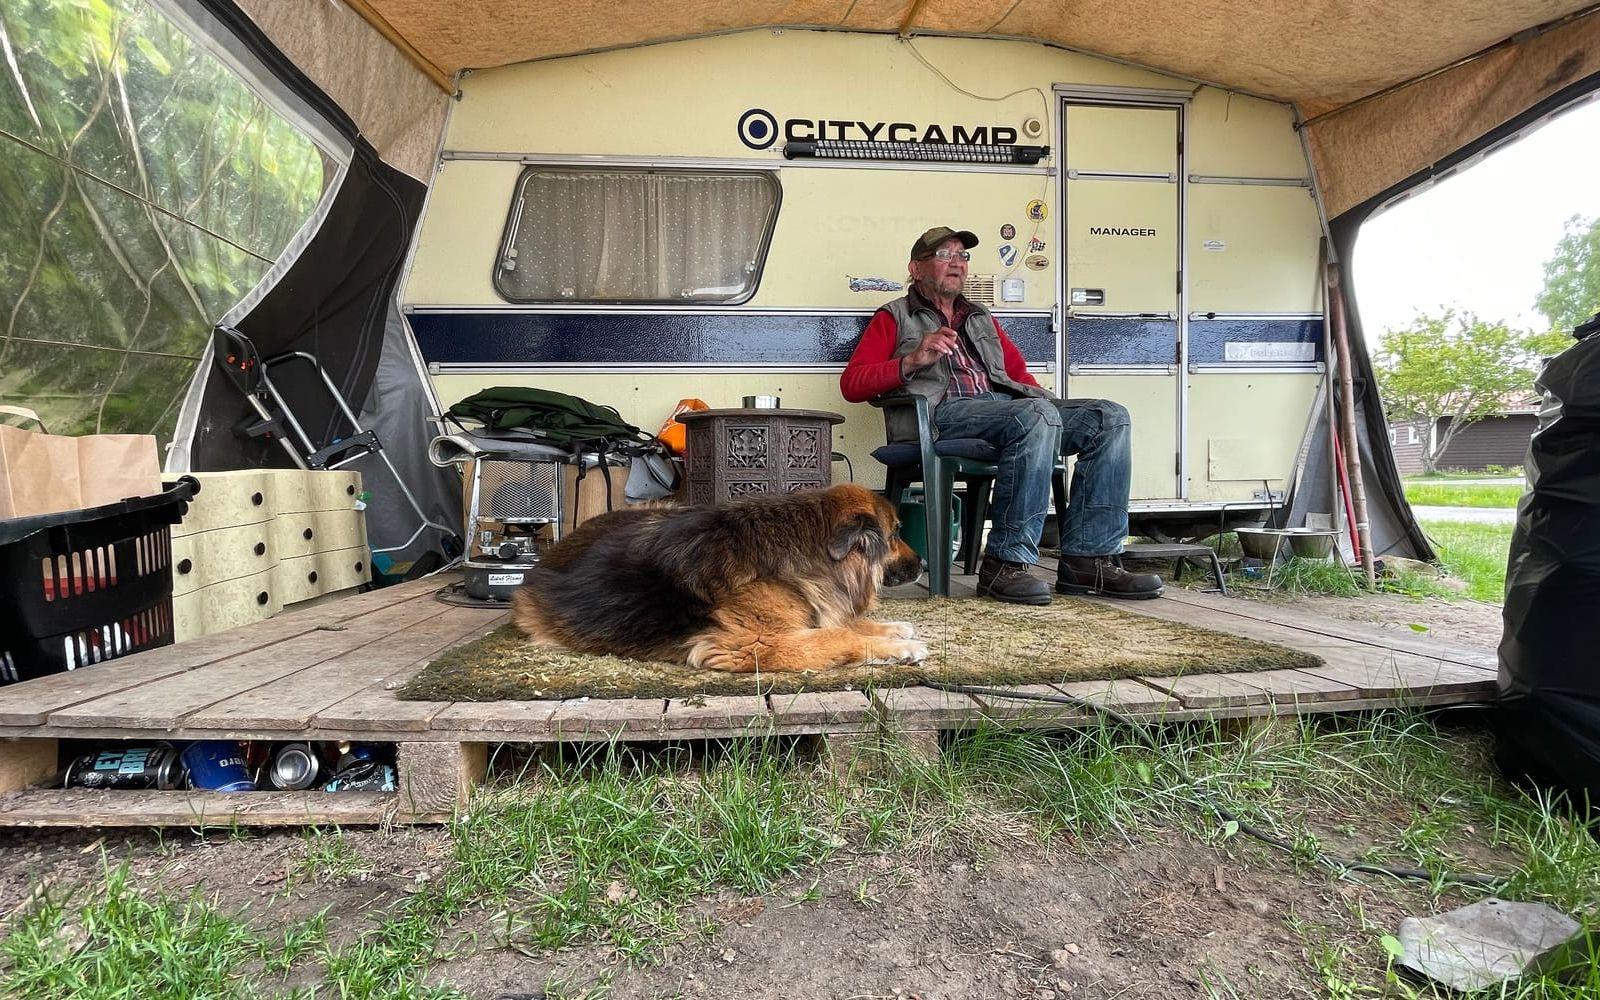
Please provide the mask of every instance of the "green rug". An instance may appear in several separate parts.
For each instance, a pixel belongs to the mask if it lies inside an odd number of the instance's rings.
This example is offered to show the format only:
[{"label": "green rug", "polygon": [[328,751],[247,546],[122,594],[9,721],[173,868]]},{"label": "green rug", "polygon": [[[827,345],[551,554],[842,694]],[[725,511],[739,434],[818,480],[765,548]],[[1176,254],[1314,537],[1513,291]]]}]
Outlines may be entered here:
[{"label": "green rug", "polygon": [[922,665],[875,665],[825,672],[737,674],[692,669],[685,665],[574,653],[557,648],[535,646],[509,625],[471,643],[446,651],[397,692],[402,700],[441,701],[547,700],[586,696],[598,698],[666,698],[699,695],[745,695],[913,686],[928,680],[985,685],[1009,685],[1216,672],[1240,672],[1320,666],[1322,660],[1309,653],[1212,630],[1158,620],[1089,601],[1059,598],[1047,607],[1018,607],[983,600],[885,600],[873,618],[912,622],[931,653]]}]

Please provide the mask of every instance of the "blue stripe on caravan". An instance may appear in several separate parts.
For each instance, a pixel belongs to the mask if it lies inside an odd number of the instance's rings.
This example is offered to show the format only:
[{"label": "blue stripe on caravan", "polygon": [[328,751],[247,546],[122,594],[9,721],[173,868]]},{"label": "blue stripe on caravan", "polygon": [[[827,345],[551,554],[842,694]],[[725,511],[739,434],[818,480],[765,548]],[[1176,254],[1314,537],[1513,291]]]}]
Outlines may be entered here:
[{"label": "blue stripe on caravan", "polygon": [[[514,363],[647,365],[665,363],[714,365],[842,364],[847,361],[871,316],[842,314],[763,315],[729,311],[715,314],[569,313],[535,312],[503,313],[413,312],[408,318],[425,361],[432,363],[488,365]],[[999,316],[1001,324],[1029,362],[1042,363],[1053,360],[1054,344],[1049,315]]]},{"label": "blue stripe on caravan", "polygon": [[[1189,325],[1189,354],[1191,362],[1205,364],[1226,363],[1226,343],[1275,343],[1312,345],[1311,361],[1322,361],[1323,321],[1319,318],[1297,319],[1236,319],[1191,319]],[[1247,365],[1274,362],[1234,362]],[[1289,363],[1307,363],[1303,360]]]},{"label": "blue stripe on caravan", "polygon": [[1130,365],[1176,364],[1177,322],[1169,319],[1077,316],[1067,320],[1067,363],[1072,364]]}]

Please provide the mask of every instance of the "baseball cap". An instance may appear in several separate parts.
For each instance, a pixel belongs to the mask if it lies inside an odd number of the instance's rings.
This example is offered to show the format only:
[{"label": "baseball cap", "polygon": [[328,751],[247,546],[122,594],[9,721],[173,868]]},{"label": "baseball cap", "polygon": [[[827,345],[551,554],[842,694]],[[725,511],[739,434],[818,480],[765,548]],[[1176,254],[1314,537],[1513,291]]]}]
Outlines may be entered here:
[{"label": "baseball cap", "polygon": [[945,226],[938,226],[925,231],[912,245],[910,259],[915,260],[931,257],[941,244],[951,239],[959,239],[965,248],[970,249],[979,244],[979,239],[973,232],[964,230],[958,231]]}]

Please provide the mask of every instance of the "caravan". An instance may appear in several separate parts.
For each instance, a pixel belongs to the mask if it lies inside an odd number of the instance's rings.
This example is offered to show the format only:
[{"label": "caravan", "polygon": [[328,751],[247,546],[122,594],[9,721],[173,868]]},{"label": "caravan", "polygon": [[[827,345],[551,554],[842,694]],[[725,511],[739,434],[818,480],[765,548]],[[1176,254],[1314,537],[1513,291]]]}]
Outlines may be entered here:
[{"label": "caravan", "polygon": [[859,482],[881,487],[882,472],[869,455],[885,441],[882,413],[840,399],[837,377],[874,309],[900,293],[910,240],[932,224],[950,222],[979,234],[965,294],[992,309],[1040,382],[1069,397],[1104,397],[1124,404],[1134,417],[1133,530],[1178,535],[1263,520],[1292,487],[1326,368],[1320,210],[1291,106],[1036,42],[786,29],[754,30],[524,63],[463,74],[448,120],[400,301],[441,407],[495,384],[551,387],[616,406],[630,423],[654,428],[685,395],[728,407],[752,392],[780,396],[786,406],[844,413],[833,444]]}]

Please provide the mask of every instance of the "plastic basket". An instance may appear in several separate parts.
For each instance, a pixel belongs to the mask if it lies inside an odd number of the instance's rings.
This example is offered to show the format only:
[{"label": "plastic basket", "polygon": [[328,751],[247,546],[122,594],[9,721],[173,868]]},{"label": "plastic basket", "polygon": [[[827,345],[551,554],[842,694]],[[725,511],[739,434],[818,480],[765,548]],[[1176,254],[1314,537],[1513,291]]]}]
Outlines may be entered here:
[{"label": "plastic basket", "polygon": [[184,517],[188,502],[201,488],[195,478],[183,477],[158,494],[91,508],[0,521],[0,686],[76,669],[173,643],[170,527]]}]

